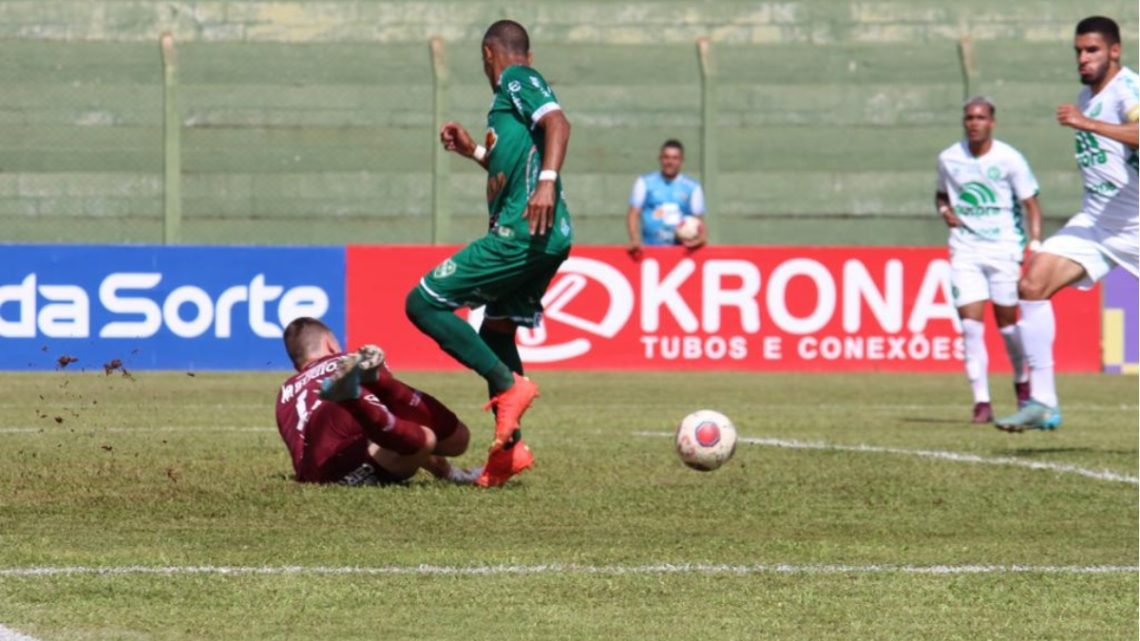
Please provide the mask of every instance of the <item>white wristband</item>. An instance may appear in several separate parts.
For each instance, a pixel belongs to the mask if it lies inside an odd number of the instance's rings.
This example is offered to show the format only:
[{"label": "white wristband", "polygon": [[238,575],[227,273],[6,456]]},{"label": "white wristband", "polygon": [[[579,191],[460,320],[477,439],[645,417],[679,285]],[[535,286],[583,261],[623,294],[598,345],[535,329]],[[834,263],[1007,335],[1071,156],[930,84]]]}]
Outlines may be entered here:
[{"label": "white wristband", "polygon": [[487,154],[487,150],[485,146],[481,145],[476,145],[472,157],[477,161],[481,162],[486,158]]},{"label": "white wristband", "polygon": [[1028,248],[1030,252],[1038,252],[1041,247],[1041,242],[1038,240],[1033,240],[1028,244]]},{"label": "white wristband", "polygon": [[558,172],[554,170],[548,170],[541,170],[538,177],[538,181],[556,181],[558,178]]}]

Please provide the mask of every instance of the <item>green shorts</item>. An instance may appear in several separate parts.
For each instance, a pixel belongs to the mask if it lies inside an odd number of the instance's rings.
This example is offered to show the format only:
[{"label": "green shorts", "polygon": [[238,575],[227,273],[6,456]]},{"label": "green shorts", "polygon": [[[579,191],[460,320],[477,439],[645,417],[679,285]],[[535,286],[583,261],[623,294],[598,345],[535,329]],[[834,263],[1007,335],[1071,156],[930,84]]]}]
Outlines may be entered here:
[{"label": "green shorts", "polygon": [[562,262],[567,258],[569,250],[558,254],[547,254],[489,234],[472,242],[421,278],[417,289],[430,301],[451,308],[486,306],[485,317],[492,319],[510,319],[521,327],[533,328],[539,324],[543,312],[542,297]]}]

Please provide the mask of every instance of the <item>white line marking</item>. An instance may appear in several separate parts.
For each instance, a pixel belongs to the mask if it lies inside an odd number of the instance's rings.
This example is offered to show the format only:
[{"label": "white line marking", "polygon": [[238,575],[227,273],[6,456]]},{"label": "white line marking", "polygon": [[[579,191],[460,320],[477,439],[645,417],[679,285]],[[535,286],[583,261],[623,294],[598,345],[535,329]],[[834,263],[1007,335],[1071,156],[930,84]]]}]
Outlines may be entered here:
[{"label": "white line marking", "polygon": [[[1106,470],[1092,470],[1069,464],[1037,461],[1029,461],[1008,457],[984,457],[979,455],[947,451],[922,450],[868,445],[848,445],[769,438],[741,437],[737,441],[742,443],[793,449],[802,449],[897,454],[968,463],[1012,466],[1038,470],[1045,470],[1068,474],[1075,474],[1097,480],[1140,485],[1140,478]],[[635,436],[658,437],[674,437],[672,432],[634,432]]]},{"label": "white line marking", "polygon": [[1062,574],[1071,575],[1104,574],[1137,574],[1140,567],[1123,565],[1069,566],[991,565],[944,565],[922,566],[913,565],[781,564],[742,564],[662,563],[642,565],[589,565],[552,563],[531,565],[445,566],[432,565],[363,567],[357,566],[123,566],[116,567],[78,566],[8,568],[0,569],[0,577],[46,577],[84,575],[107,576],[142,575],[369,575],[460,576],[564,574],[603,575],[713,574],[886,574],[947,575],[978,574]]},{"label": "white line marking", "polygon": [[166,433],[189,432],[263,432],[269,434],[276,434],[276,430],[273,426],[257,427],[233,426],[181,426],[147,427],[130,428],[126,427],[97,427],[78,425],[69,428],[65,422],[62,426],[54,427],[20,427],[0,428],[0,434],[42,434],[75,435],[113,433]]},{"label": "white line marking", "polygon": [[6,627],[4,625],[0,625],[0,641],[39,641],[38,639],[28,636]]}]

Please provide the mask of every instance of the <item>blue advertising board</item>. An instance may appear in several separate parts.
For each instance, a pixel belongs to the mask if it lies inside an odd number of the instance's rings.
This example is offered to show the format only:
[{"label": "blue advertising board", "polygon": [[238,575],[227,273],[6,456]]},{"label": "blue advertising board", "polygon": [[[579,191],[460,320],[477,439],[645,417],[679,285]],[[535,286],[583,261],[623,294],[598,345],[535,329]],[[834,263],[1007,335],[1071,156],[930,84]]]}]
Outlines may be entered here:
[{"label": "blue advertising board", "polygon": [[130,369],[184,369],[291,370],[281,339],[283,327],[298,316],[319,317],[343,339],[345,328],[345,249],[340,247],[232,247],[57,245],[0,245],[0,370],[36,370],[57,368],[61,356],[79,359],[69,368],[99,368],[116,359]]}]

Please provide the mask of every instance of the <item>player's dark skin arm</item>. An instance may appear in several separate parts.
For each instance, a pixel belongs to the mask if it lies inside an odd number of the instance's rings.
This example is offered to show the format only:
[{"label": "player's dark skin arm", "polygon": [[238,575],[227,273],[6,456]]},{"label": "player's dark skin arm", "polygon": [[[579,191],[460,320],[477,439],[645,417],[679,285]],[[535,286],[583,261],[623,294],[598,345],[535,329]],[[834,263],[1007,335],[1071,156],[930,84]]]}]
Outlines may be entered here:
[{"label": "player's dark skin arm", "polygon": [[641,243],[640,220],[640,208],[632,205],[630,205],[627,211],[627,228],[630,240],[627,250],[630,256],[636,259],[640,258],[642,252]]},{"label": "player's dark skin arm", "polygon": [[[545,114],[536,125],[544,130],[543,164],[542,170],[560,171],[565,156],[571,129],[571,125],[561,109]],[[529,200],[523,216],[528,221],[531,234],[544,235],[554,222],[554,210],[557,197],[555,180],[540,180]]]},{"label": "player's dark skin arm", "polygon": [[[463,126],[453,121],[449,121],[442,126],[440,132],[440,140],[446,150],[474,160],[474,155],[477,145]],[[475,161],[486,170],[488,160],[486,156],[481,160]]]},{"label": "player's dark skin arm", "polygon": [[949,199],[948,194],[944,192],[936,192],[935,197],[935,201],[936,209],[943,218],[947,226],[951,228],[959,227],[960,222],[952,208]]}]

